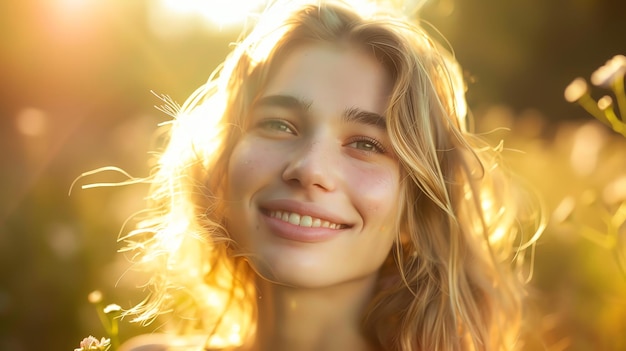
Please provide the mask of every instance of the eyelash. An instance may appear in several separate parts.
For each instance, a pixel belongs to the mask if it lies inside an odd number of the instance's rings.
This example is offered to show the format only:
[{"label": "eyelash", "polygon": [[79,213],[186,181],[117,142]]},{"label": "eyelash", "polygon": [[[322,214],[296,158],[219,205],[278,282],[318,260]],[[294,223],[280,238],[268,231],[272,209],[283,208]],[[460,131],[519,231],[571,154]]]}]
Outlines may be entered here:
[{"label": "eyelash", "polygon": [[[366,149],[362,149],[355,147],[357,150],[368,153],[375,153],[384,154],[386,153],[386,149],[381,142],[373,138],[364,136],[359,136],[351,139],[346,145],[350,145],[356,143],[364,143],[371,144],[372,148],[371,150]],[[282,120],[276,119],[268,119],[261,121],[258,125],[259,127],[279,132],[284,132],[292,134],[296,134],[293,127],[288,123]]]},{"label": "eyelash", "polygon": [[361,136],[360,137],[356,137],[350,141],[347,145],[352,145],[350,144],[364,142],[372,145],[372,149],[371,150],[361,149],[357,148],[358,150],[370,153],[376,153],[385,154],[386,150],[382,143],[375,139],[369,137]]},{"label": "eyelash", "polygon": [[293,134],[295,134],[294,128],[292,127],[287,123],[281,120],[273,119],[270,119],[262,121],[258,124],[261,128],[273,130],[274,131],[285,132]]}]

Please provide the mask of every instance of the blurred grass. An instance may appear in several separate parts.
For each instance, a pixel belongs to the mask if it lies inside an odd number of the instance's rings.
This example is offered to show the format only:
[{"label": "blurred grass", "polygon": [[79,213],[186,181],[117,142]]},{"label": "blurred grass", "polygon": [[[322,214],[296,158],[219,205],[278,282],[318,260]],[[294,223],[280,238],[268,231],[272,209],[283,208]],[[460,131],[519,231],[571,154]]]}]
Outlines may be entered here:
[{"label": "blurred grass", "polygon": [[626,277],[623,257],[626,253],[626,224],[623,219],[615,225],[616,237],[610,239],[608,218],[624,208],[626,201],[626,139],[594,120],[550,124],[534,110],[514,116],[506,107],[492,107],[482,114],[481,128],[487,132],[491,126],[508,126],[511,131],[487,133],[487,138],[493,142],[505,138],[505,159],[513,170],[529,182],[543,198],[549,211],[550,221],[544,234],[538,243],[534,277],[531,283],[530,299],[533,318],[537,323],[531,325],[529,333],[539,339],[529,341],[528,350],[626,350]]}]

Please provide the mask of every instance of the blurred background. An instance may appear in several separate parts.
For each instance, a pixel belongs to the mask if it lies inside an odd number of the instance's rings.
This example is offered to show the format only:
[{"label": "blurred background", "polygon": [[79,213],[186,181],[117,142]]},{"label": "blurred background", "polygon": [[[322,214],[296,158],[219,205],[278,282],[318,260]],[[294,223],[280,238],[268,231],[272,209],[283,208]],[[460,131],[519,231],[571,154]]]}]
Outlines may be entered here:
[{"label": "blurred background", "polygon": [[[116,237],[126,218],[141,208],[145,185],[80,190],[82,184],[125,179],[112,172],[79,181],[69,196],[70,185],[82,173],[102,166],[117,166],[138,177],[146,176],[153,132],[168,116],[152,107],[161,103],[150,91],[168,95],[180,103],[209,76],[240,32],[241,10],[258,6],[254,1],[126,0],[24,0],[0,2],[0,351],[73,350],[85,335],[105,336],[94,306],[87,301],[88,293],[98,288],[103,293],[103,304],[116,303],[127,309],[134,301],[135,280],[125,273],[126,259],[117,251]],[[581,107],[565,102],[562,91],[577,76],[587,77],[614,55],[626,53],[626,2],[622,0],[430,0],[420,14],[450,42],[469,79],[468,99],[479,131],[484,133],[495,144],[503,139],[509,164],[543,195],[550,220],[547,230],[537,246],[534,278],[531,286],[529,312],[536,322],[529,327],[528,350],[626,350],[626,224],[626,139],[590,117]],[[122,340],[144,330],[122,321]],[[596,99],[610,91],[594,87],[591,92]]]}]

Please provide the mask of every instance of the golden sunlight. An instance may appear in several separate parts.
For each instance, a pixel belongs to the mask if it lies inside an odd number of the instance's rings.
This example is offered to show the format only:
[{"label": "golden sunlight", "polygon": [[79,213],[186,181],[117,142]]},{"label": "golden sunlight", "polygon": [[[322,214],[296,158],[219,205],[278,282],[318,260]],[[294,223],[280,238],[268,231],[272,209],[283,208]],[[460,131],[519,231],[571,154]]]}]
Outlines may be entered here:
[{"label": "golden sunlight", "polygon": [[238,25],[245,21],[246,17],[254,11],[259,9],[261,5],[266,1],[262,0],[214,0],[208,1],[204,0],[161,0],[162,5],[173,14],[177,14],[185,16],[193,15],[198,15],[206,19],[210,22],[220,27],[227,26]]}]

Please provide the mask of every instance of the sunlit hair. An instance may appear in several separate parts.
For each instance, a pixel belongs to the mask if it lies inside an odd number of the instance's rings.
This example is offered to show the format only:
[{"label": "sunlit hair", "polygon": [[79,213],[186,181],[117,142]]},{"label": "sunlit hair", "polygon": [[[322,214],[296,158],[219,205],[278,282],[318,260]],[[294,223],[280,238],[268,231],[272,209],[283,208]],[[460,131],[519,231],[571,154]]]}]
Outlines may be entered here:
[{"label": "sunlit hair", "polygon": [[261,93],[281,61],[297,45],[324,42],[361,47],[375,57],[392,76],[393,88],[386,117],[389,136],[401,169],[401,210],[397,213],[398,228],[396,243],[380,272],[376,293],[363,315],[363,335],[385,350],[508,350],[518,348],[524,286],[529,276],[523,261],[542,228],[541,217],[500,164],[499,148],[490,148],[468,130],[461,72],[452,55],[432,40],[418,25],[383,13],[362,15],[341,2],[319,1],[293,9],[282,3],[265,13],[251,32],[235,46],[233,51],[208,82],[194,93],[180,109],[172,103],[168,108],[175,112],[158,164],[149,178],[152,185],[146,209],[136,229],[122,237],[138,268],[150,272],[149,296],[131,311],[137,321],[149,322],[159,315],[170,312],[180,328],[190,328],[210,335],[207,345],[216,348],[240,344],[255,331],[257,296],[254,289],[255,274],[244,257],[240,256],[225,224],[224,198],[229,157],[246,127],[249,108]]}]

